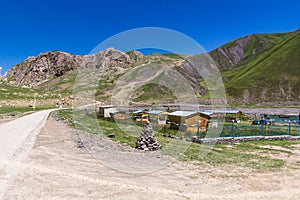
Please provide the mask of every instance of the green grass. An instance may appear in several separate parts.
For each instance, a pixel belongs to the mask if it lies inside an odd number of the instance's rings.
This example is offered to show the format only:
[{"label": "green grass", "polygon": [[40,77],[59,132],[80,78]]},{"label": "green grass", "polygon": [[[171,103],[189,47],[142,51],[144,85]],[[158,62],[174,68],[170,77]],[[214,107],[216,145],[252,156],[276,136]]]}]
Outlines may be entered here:
[{"label": "green grass", "polygon": [[25,113],[30,113],[36,111],[48,109],[50,109],[50,107],[38,107],[35,109],[28,107],[19,107],[3,106],[5,107],[0,107],[0,118],[2,118],[6,116],[17,116],[21,115]]},{"label": "green grass", "polygon": [[234,97],[240,97],[244,90],[246,89],[250,92],[250,96],[254,96],[254,98],[260,98],[261,92],[265,89],[267,89],[266,94],[267,100],[274,101],[273,94],[279,93],[279,86],[281,87],[294,98],[298,100],[300,85],[299,77],[300,73],[299,67],[300,65],[299,58],[300,37],[300,33],[286,34],[281,41],[280,39],[274,46],[243,65],[223,73],[226,81],[225,85],[228,93]]},{"label": "green grass", "polygon": [[4,114],[8,116],[16,116],[22,113],[33,111],[33,108],[25,107],[1,107],[0,110],[0,115],[4,115]]},{"label": "green grass", "polygon": [[162,99],[165,100],[170,99],[168,100],[176,99],[176,98],[172,92],[171,90],[170,90],[166,87],[158,84],[152,83],[148,83],[141,87],[136,90],[136,93],[140,93],[138,94],[140,95],[133,99],[133,100],[137,102],[147,101],[154,100],[158,100]]},{"label": "green grass", "polygon": [[[271,48],[275,45],[282,40],[283,40],[286,35],[287,34],[255,34],[250,37],[244,49],[244,56],[240,63],[236,66],[233,67],[236,67],[242,65],[252,60],[255,60],[258,56]],[[240,38],[233,41],[227,43],[221,46],[221,47],[210,52],[210,54],[214,60],[219,66],[221,70],[226,70],[232,68],[232,60],[234,64],[234,55],[231,50],[232,47],[236,47],[237,46],[237,42],[243,38]],[[229,59],[219,52],[220,48],[221,48],[229,53],[231,57]]]},{"label": "green grass", "polygon": [[[243,101],[243,104],[247,104],[246,107],[264,103],[267,104],[272,104],[272,102],[281,102],[287,100],[297,102],[300,94],[300,82],[299,78],[300,74],[299,50],[300,44],[300,32],[272,34],[257,34],[251,35],[244,48],[243,47],[244,55],[241,61],[237,64],[232,65],[235,61],[234,51],[232,49],[238,46],[238,42],[246,38],[240,38],[228,43],[209,53],[219,66],[226,90],[229,99],[233,100],[233,103],[241,104],[240,101],[244,98],[243,94],[248,90],[250,94],[247,102]],[[223,55],[220,51],[221,49],[229,54],[229,58]],[[283,90],[285,94],[280,91]]]},{"label": "green grass", "polygon": [[179,59],[185,59],[182,55],[178,54],[174,54],[170,53],[171,54],[161,54],[164,56],[169,58],[181,60]]},{"label": "green grass", "polygon": [[[3,84],[0,84],[0,100],[8,100],[25,99],[33,99],[34,93],[40,94],[40,95],[45,93],[45,91],[37,89],[33,89],[17,87],[7,85]],[[36,97],[39,98],[41,97]]]},{"label": "green grass", "polygon": [[[266,145],[277,146],[292,150],[294,144],[299,144],[299,141],[252,141],[240,143],[232,145],[223,144],[219,144],[212,146],[180,140],[175,140],[168,137],[163,137],[162,132],[180,137],[183,133],[178,133],[174,130],[164,129],[160,127],[153,126],[154,131],[159,143],[163,145],[162,153],[172,156],[183,161],[197,161],[200,163],[207,163],[216,166],[229,166],[227,165],[245,167],[250,169],[271,170],[281,169],[285,164],[285,162],[275,156],[279,153],[287,155],[293,154],[287,150],[265,148]],[[117,137],[111,139],[122,144],[126,143],[134,149],[136,140],[142,128],[133,124],[118,124],[113,121],[101,119],[97,119],[92,116],[87,116],[83,114],[77,114],[77,119],[72,119],[73,112],[70,110],[60,110],[59,115],[63,120],[68,121],[71,126],[87,131],[93,134],[103,134],[107,136],[113,132]],[[201,152],[205,149],[211,149],[206,156],[201,156]],[[266,156],[270,154],[276,157]]]},{"label": "green grass", "polygon": [[75,72],[68,72],[63,75],[64,76],[58,77],[54,77],[50,78],[47,82],[42,84],[38,86],[38,88],[45,91],[54,92],[58,92],[64,95],[68,95],[72,94],[74,85],[76,79],[77,73]]},{"label": "green grass", "polygon": [[202,158],[200,155],[199,149],[201,148],[201,144],[193,143],[192,144],[180,159],[186,161],[198,160],[198,161],[210,164],[214,166],[225,165],[233,165],[237,167],[239,166],[246,167],[252,169],[257,169],[270,170],[279,169],[284,166],[284,160],[258,155],[256,150],[257,146],[253,145],[248,145],[247,149],[242,148],[238,145],[235,145],[234,148],[228,148],[229,145],[224,145],[226,144],[221,145],[219,144],[214,146],[212,150],[208,154]]}]

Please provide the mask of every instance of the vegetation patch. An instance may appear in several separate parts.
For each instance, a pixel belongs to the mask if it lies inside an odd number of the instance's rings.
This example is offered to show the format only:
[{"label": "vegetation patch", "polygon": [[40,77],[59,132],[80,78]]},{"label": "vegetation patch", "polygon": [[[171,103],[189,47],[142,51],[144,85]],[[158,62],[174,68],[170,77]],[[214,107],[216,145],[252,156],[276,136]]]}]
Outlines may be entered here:
[{"label": "vegetation patch", "polygon": [[[271,170],[282,168],[285,164],[284,160],[276,157],[278,153],[289,155],[291,155],[292,151],[268,148],[263,147],[268,145],[273,146],[277,146],[288,149],[292,149],[294,144],[299,144],[299,141],[252,141],[239,143],[231,145],[225,144],[219,144],[212,146],[205,144],[194,143],[183,140],[178,140],[178,138],[186,136],[175,130],[166,129],[162,127],[154,126],[153,127],[155,135],[159,142],[163,147],[161,152],[173,156],[182,161],[197,161],[201,163],[208,163],[214,166],[221,166],[219,165],[227,166],[228,164],[238,166],[246,167],[250,169]],[[73,112],[70,110],[60,110],[58,115],[72,126],[89,132],[93,134],[102,134],[107,136],[113,133],[115,137],[110,139],[123,144],[125,143],[134,148],[136,140],[142,128],[141,126],[137,126],[134,122],[128,123],[117,123],[111,120],[102,119],[98,119],[94,116],[90,115],[85,115],[84,113],[78,114],[80,123],[72,118]],[[176,141],[178,149],[168,149],[170,142],[173,142]],[[176,154],[175,152],[183,148],[187,148],[183,153]],[[207,155],[204,156],[201,154],[203,150],[209,150]],[[177,140],[170,137],[164,137],[167,135],[171,135],[177,137]],[[272,156],[265,156],[267,155],[274,155]]]}]

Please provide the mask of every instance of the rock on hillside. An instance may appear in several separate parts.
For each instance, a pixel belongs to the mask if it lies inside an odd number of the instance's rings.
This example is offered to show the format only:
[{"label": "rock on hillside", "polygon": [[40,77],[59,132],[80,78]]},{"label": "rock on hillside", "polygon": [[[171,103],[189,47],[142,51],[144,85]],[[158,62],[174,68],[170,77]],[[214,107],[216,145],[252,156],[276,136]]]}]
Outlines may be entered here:
[{"label": "rock on hillside", "polygon": [[[50,78],[64,75],[66,72],[73,71],[79,68],[93,67],[97,68],[104,67],[112,67],[116,69],[116,71],[121,71],[129,66],[135,62],[135,60],[130,58],[127,54],[112,48],[110,48],[95,54],[82,56],[58,51],[49,52],[43,53],[36,57],[30,57],[25,60],[20,64],[16,65],[11,69],[8,72],[5,79],[11,85],[21,86],[32,87],[36,86],[46,81]],[[143,55],[137,54],[140,58]]]}]

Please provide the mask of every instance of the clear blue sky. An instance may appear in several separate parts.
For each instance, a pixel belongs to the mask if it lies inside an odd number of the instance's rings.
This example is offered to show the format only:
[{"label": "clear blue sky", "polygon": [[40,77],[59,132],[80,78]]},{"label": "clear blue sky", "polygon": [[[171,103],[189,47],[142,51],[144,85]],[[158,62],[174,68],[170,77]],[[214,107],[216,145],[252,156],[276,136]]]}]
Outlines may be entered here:
[{"label": "clear blue sky", "polygon": [[268,33],[293,31],[300,28],[300,0],[287,0],[283,1],[273,0],[253,0],[249,1],[237,0],[181,0],[128,0],[124,1],[118,0],[72,0],[68,1],[60,0],[37,1],[29,0],[25,1],[19,0],[1,0],[0,5],[0,66],[4,66],[4,71],[23,60],[29,56],[35,56],[42,52],[53,50],[60,50],[76,54],[88,54],[97,44],[113,35],[126,30],[141,27],[161,27],[173,29],[191,37],[201,44],[207,51],[211,50],[227,42],[242,36],[254,33]]}]

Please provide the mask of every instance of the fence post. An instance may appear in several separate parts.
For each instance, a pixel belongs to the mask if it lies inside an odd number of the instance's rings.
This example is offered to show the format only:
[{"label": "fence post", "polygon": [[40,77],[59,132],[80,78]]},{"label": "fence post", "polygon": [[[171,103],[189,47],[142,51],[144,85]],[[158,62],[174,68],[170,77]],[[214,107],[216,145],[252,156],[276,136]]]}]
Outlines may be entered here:
[{"label": "fence post", "polygon": [[264,129],[264,125],[265,125],[263,121],[262,122],[262,135],[264,138],[265,134]]},{"label": "fence post", "polygon": [[290,122],[288,124],[288,135],[291,135],[291,131]]},{"label": "fence post", "polygon": [[232,138],[234,138],[234,122],[232,120]]}]

